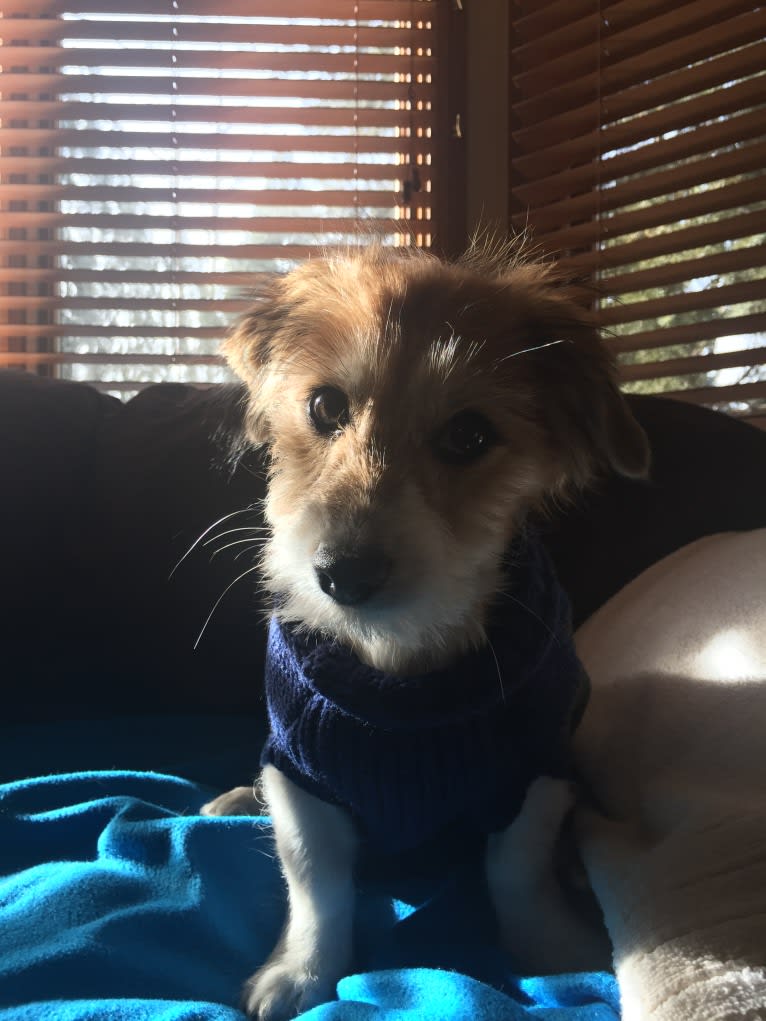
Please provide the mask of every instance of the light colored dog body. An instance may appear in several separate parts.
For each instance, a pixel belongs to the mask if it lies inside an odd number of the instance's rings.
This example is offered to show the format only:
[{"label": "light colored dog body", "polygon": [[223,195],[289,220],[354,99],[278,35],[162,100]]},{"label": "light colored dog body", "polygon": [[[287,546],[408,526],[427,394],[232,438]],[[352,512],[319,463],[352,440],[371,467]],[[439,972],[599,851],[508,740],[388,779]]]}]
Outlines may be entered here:
[{"label": "light colored dog body", "polygon": [[[507,253],[472,252],[456,265],[423,253],[374,250],[310,262],[275,283],[229,338],[224,353],[249,389],[249,439],[268,448],[271,468],[265,514],[272,533],[263,560],[264,579],[284,623],[339,640],[372,668],[402,675],[437,668],[484,642],[488,607],[502,585],[503,555],[531,512],[574,486],[584,486],[601,466],[638,476],[647,468],[647,443],[616,388],[613,366],[587,313],[549,267],[508,261]],[[284,932],[271,958],[246,986],[245,1005],[250,1015],[269,1021],[284,1018],[331,997],[350,959],[357,835],[345,811],[308,793],[270,765],[262,777],[290,899]],[[561,901],[547,876],[550,853],[572,798],[567,785],[542,778],[532,783],[519,821],[488,841],[487,872],[498,917],[510,942],[522,918],[526,949],[541,953],[555,969],[563,946],[584,948],[588,937]],[[247,789],[207,805],[210,814],[252,809],[252,793]],[[548,910],[550,932],[532,930],[534,900]]]},{"label": "light colored dog body", "polygon": [[579,829],[584,859],[611,933],[624,1021],[760,1021],[766,1017],[766,573],[766,529],[703,538],[652,566],[603,606],[577,633],[577,647],[592,679],[592,697],[574,742],[579,766],[605,816],[583,811]]}]

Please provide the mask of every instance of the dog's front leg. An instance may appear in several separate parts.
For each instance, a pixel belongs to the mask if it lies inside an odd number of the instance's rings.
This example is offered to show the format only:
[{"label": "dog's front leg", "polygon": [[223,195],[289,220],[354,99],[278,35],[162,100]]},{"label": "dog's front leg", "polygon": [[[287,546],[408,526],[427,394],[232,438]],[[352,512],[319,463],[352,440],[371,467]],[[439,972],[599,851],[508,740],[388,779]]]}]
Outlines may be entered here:
[{"label": "dog's front leg", "polygon": [[267,765],[262,774],[263,792],[272,817],[277,849],[287,886],[288,912],[279,942],[266,962],[247,982],[243,991],[243,1004],[248,1016],[264,1021],[282,1021],[334,997],[337,983],[351,962],[354,901],[353,871],[357,840],[350,818],[339,808],[321,801],[299,788],[273,766]]},{"label": "dog's front leg", "polygon": [[512,955],[516,969],[531,974],[541,974],[610,968],[611,947],[605,930],[598,917],[590,909],[587,894],[579,905],[568,896],[556,874],[554,859],[556,846],[565,818],[575,803],[574,790],[568,782],[544,776],[538,778],[531,784],[519,815],[505,830],[490,836],[486,856],[486,873],[490,893],[506,950]]}]

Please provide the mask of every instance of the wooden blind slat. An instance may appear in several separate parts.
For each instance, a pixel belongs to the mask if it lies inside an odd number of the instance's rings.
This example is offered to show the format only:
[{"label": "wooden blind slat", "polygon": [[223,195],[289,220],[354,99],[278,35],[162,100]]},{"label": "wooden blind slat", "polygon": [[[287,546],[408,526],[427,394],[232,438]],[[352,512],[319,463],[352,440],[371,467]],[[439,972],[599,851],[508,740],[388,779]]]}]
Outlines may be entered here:
[{"label": "wooden blind slat", "polygon": [[[557,139],[585,134],[603,125],[603,131],[609,133],[609,141],[602,147],[603,151],[652,136],[642,130],[650,120],[655,131],[677,129],[725,113],[742,108],[751,100],[757,101],[765,84],[758,84],[766,66],[766,40],[754,42],[746,48],[661,77],[657,80],[634,85],[619,93],[601,97],[582,106],[514,129],[512,137],[520,153],[551,145]],[[730,85],[739,78],[750,79],[739,84]],[[714,89],[721,84],[727,85],[726,89]],[[736,91],[736,101],[730,95]]]},{"label": "wooden blind slat", "polygon": [[[606,158],[598,172],[601,180],[638,173],[646,167],[653,168],[722,146],[764,135],[763,111],[759,108],[751,113],[737,113],[761,102],[766,94],[766,73],[708,96],[650,113],[627,124],[609,125],[601,130],[553,147],[540,147],[528,164],[522,155],[517,161],[518,172],[531,180],[515,188],[518,198],[529,203],[572,195],[592,183],[594,176],[593,164],[556,172],[556,165],[569,165],[583,159],[597,160],[603,153],[617,152],[647,139],[653,139],[652,145],[630,150],[623,155]],[[664,141],[659,141],[666,132],[678,131],[683,128],[694,129]],[[726,114],[730,115],[719,123],[704,124]]]},{"label": "wooden blind slat", "polygon": [[[310,53],[278,51],[256,54],[223,50],[207,53],[180,49],[174,52],[149,49],[124,49],[98,50],[99,65],[111,68],[139,68],[151,75],[180,77],[187,71],[220,69],[226,71],[239,71],[246,75],[254,68],[275,73],[318,72],[340,74],[396,75],[414,69],[416,74],[429,74],[433,69],[433,61],[429,56],[405,53],[367,54],[361,59],[353,52]],[[78,67],[93,64],[94,52],[91,48],[26,47],[16,46],[4,50],[4,59],[13,67],[17,58],[42,67]],[[90,84],[95,85],[108,75],[93,73]]]},{"label": "wooden blind slat", "polygon": [[588,193],[571,199],[538,206],[530,220],[534,227],[543,230],[556,228],[584,218],[598,211],[603,213],[639,202],[656,199],[699,186],[750,172],[753,167],[766,165],[766,141],[740,147],[716,156],[691,161],[669,169],[663,169],[631,179],[613,188]]},{"label": "wooden blind slat", "polygon": [[[606,181],[638,174],[647,169],[653,169],[677,162],[700,153],[713,151],[728,145],[764,136],[766,132],[763,109],[759,108],[754,110],[727,117],[709,124],[695,125],[694,130],[686,131],[665,140],[659,140],[661,130],[653,131],[650,122],[643,130],[649,133],[645,137],[657,138],[651,145],[641,146],[613,155],[620,147],[607,130],[544,149],[528,156],[520,156],[516,162],[516,169],[524,178],[537,178],[539,194],[545,187],[544,175],[551,174],[555,179],[548,194],[573,195],[594,178],[592,165],[561,172],[559,168],[584,160],[601,160],[598,172],[602,181]],[[766,94],[766,78],[755,83],[760,89],[759,99]],[[531,189],[519,194],[529,199]]]},{"label": "wooden blind slat", "polygon": [[[151,265],[138,272],[125,269],[111,270],[102,268],[85,270],[61,266],[52,268],[0,267],[0,284],[15,281],[58,283],[96,283],[100,285],[117,284],[124,286],[148,283],[156,287],[161,287],[156,270]],[[173,281],[176,286],[189,283],[210,286],[223,286],[237,288],[249,293],[255,288],[257,276],[253,271],[229,268],[215,271],[213,276],[210,269],[192,270],[173,270]],[[207,258],[203,254],[198,256],[199,263],[204,264]],[[210,262],[219,257],[212,255]]]},{"label": "wooden blind slat", "polygon": [[[263,50],[270,44],[280,46],[341,47],[364,47],[366,41],[376,48],[400,49],[402,45],[401,28],[380,26],[372,28],[353,22],[353,8],[346,6],[345,23],[319,24],[309,19],[291,20],[278,25],[243,19],[231,24],[222,21],[196,23],[177,20],[133,21],[127,19],[118,21],[120,39],[115,39],[116,20],[3,17],[3,38],[5,45],[19,41],[31,46],[66,40],[96,40],[103,44],[100,52],[110,52],[128,41],[180,47],[188,44],[207,45],[211,54],[215,54],[221,45],[228,44],[243,48],[253,43]],[[51,49],[55,59],[59,61],[60,51]]]},{"label": "wooden blind slat", "polygon": [[[41,228],[67,228],[79,230],[114,230],[135,231],[172,228],[181,231],[242,231],[247,229],[243,215],[208,214],[204,215],[191,213],[182,208],[171,213],[161,211],[136,213],[83,213],[78,211],[67,213],[20,211],[3,213],[3,219],[6,226]],[[359,225],[359,216],[352,214],[344,218],[304,217],[266,217],[257,221],[258,232],[290,234],[313,233],[319,237],[340,229],[352,234]],[[364,222],[368,229],[381,231],[392,224],[389,219],[368,217]],[[78,243],[68,240],[69,245]]]},{"label": "wooden blind slat", "polygon": [[[104,122],[135,121],[173,125],[212,123],[219,127],[224,125],[271,124],[297,126],[301,128],[346,127],[350,129],[375,128],[402,128],[402,110],[367,106],[351,102],[341,107],[318,106],[314,108],[301,105],[275,107],[238,105],[174,105],[169,101],[152,105],[84,102],[66,104],[66,121]],[[27,101],[3,101],[3,112],[6,120],[56,120],[62,113],[60,102]],[[428,110],[415,111],[408,119],[408,127],[426,129],[430,127],[432,118]]]},{"label": "wooden blind slat", "polygon": [[706,255],[699,258],[687,258],[680,262],[663,261],[647,270],[635,270],[631,273],[609,276],[602,275],[602,282],[616,294],[628,294],[634,291],[642,291],[687,281],[718,277],[728,274],[734,274],[742,270],[758,270],[763,264],[763,251],[760,245],[752,245],[744,248],[736,248],[731,251],[718,251],[711,255]]},{"label": "wooden blind slat", "polygon": [[610,327],[615,325],[660,318],[699,309],[706,309],[758,300],[763,296],[766,283],[762,278],[751,281],[678,294],[637,302],[633,302],[602,308],[600,315],[600,321],[603,326]]},{"label": "wooden blind slat", "polygon": [[[96,298],[80,297],[69,297],[65,303],[68,310],[100,311],[117,309],[143,311],[177,311],[182,300],[184,312],[215,312],[234,313],[242,311],[246,306],[246,300],[242,298],[210,298],[206,297],[184,298],[167,298],[151,295],[135,298],[116,295]],[[29,295],[24,296],[24,308],[32,311],[57,308],[62,304],[59,295],[52,294],[47,296]],[[18,308],[18,296],[0,296],[0,310]]]},{"label": "wooden blind slat", "polygon": [[734,352],[666,359],[640,364],[642,363],[620,366],[620,375],[623,382],[693,375],[731,368],[748,368],[753,366],[766,364],[766,347],[755,349],[751,348]]},{"label": "wooden blind slat", "polygon": [[[200,257],[201,252],[225,259],[255,263],[264,260],[291,260],[305,258],[316,253],[317,245],[297,244],[264,246],[256,244],[250,239],[236,243],[218,238],[213,248],[212,242],[201,249],[199,241],[180,237],[172,242],[116,240],[107,235],[103,240],[74,241],[70,239],[46,240],[35,243],[35,253],[52,258],[76,255],[86,258],[105,256],[162,260],[162,266],[175,259],[181,260]],[[19,253],[20,245],[16,242],[0,241],[0,255],[13,257]],[[248,237],[247,231],[242,231],[243,236]],[[398,228],[392,223],[392,231]],[[23,295],[19,303],[23,306]]]},{"label": "wooden blind slat", "polygon": [[[167,160],[157,159],[154,149],[150,149],[150,158],[142,158],[142,154],[133,154],[129,167],[116,149],[109,158],[83,156],[77,158],[53,156],[20,156],[0,155],[0,175],[9,174],[42,176],[69,175],[75,173],[95,177],[155,177],[167,174]],[[208,160],[188,159],[181,153],[176,164],[178,178],[225,179],[240,178],[254,180],[296,178],[296,163],[287,159],[276,162],[256,159],[241,161],[242,153],[228,153],[223,149],[212,153]],[[408,162],[403,152],[401,161],[386,163],[355,163],[349,160],[319,163],[301,162],[298,168],[301,180],[368,181],[390,181],[400,176]],[[290,204],[303,204],[305,200],[315,201],[315,194],[294,190]],[[259,194],[268,190],[262,185],[258,185]],[[238,159],[223,158],[222,153],[228,156],[237,155]],[[33,186],[24,184],[24,188]]]},{"label": "wooden blind slat", "polygon": [[[714,254],[697,258],[690,258],[680,262],[671,261],[642,270],[636,270],[618,275],[601,276],[601,280],[613,293],[624,294],[649,288],[657,288],[684,281],[706,278],[735,273],[741,270],[754,269],[763,265],[764,259],[763,251],[760,244],[728,251],[718,252]],[[766,295],[766,279],[763,285]]]},{"label": "wooden blind slat", "polygon": [[633,211],[618,213],[606,221],[592,220],[579,225],[545,234],[545,246],[553,252],[564,252],[578,250],[601,241],[609,245],[622,237],[669,224],[676,224],[692,218],[716,214],[761,202],[764,194],[764,182],[761,176],[664,202],[652,203]]},{"label": "wooden blind slat", "polygon": [[603,271],[643,261],[653,260],[705,246],[718,246],[743,238],[766,233],[766,208],[757,209],[738,215],[710,218],[698,226],[675,229],[640,237],[619,245],[603,246],[596,250],[590,250],[561,260],[562,268],[568,273],[576,275],[596,271]]},{"label": "wooden blind slat", "polygon": [[[366,136],[360,145],[359,136],[352,133],[340,135],[329,134],[273,134],[229,132],[224,133],[188,132],[169,126],[167,131],[141,132],[124,130],[111,132],[109,141],[112,148],[158,149],[176,146],[190,150],[226,149],[230,151],[242,150],[292,153],[296,151],[311,152],[354,153],[360,149],[371,154],[401,151],[403,145],[409,150],[425,152],[430,148],[428,139],[403,139],[377,135]],[[67,147],[83,149],[105,149],[104,132],[85,129],[74,132],[42,128],[0,128],[0,147]]]},{"label": "wooden blind slat", "polygon": [[552,27],[571,26],[595,13],[593,0],[556,0],[547,4],[535,3],[526,5],[517,3],[518,14],[514,19],[514,34],[522,45],[541,37],[546,37],[551,31]]},{"label": "wooden blind slat", "polygon": [[714,405],[728,402],[747,403],[751,402],[755,406],[756,402],[762,402],[766,397],[766,381],[738,383],[732,386],[726,386],[666,391],[664,395],[669,398],[701,405]]},{"label": "wooden blind slat", "polygon": [[[584,42],[590,42],[595,36],[608,35],[610,39],[630,28],[639,32],[653,19],[666,15],[688,20],[689,12],[666,0],[624,0],[620,2],[602,3],[598,11],[592,0],[574,5],[565,0],[556,6],[555,13],[537,13],[517,20],[515,35],[518,42],[513,51],[514,63],[524,67],[532,66],[561,53],[580,49]],[[707,17],[715,19],[720,18],[720,5],[714,0],[698,0],[697,10],[707,8]]]},{"label": "wooden blind slat", "polygon": [[557,28],[552,31],[548,21],[548,30],[526,40],[522,40],[511,50],[511,60],[516,76],[541,64],[552,66],[564,64],[571,67],[572,60],[577,60],[577,54],[581,53],[600,40],[602,21],[602,17],[593,10],[593,3],[583,5],[588,8],[582,17],[557,23]]},{"label": "wooden blind slat", "polygon": [[[513,76],[518,86],[526,91],[540,91],[556,84],[578,79],[590,74],[594,63],[594,46],[601,51],[597,58],[606,75],[609,70],[614,72],[625,63],[644,62],[647,51],[651,51],[652,67],[663,66],[667,71],[696,59],[702,45],[705,53],[709,52],[710,33],[715,32],[725,37],[729,31],[733,39],[740,40],[739,29],[731,23],[740,15],[748,12],[752,5],[750,0],[689,0],[659,9],[652,17],[649,5],[642,13],[635,12],[636,21],[629,27],[621,29],[606,12],[604,19],[609,25],[602,28],[602,17],[592,19],[592,33],[579,50],[574,44],[561,56],[552,60],[539,56],[543,52],[538,45],[536,60],[534,54],[526,67],[522,61],[521,70]],[[667,43],[668,38],[674,40],[670,48]]]},{"label": "wooden blind slat", "polygon": [[700,63],[694,63],[658,77],[654,80],[631,85],[623,90],[602,97],[603,117],[608,124],[648,111],[655,111],[662,106],[673,103],[691,96],[707,93],[709,99],[713,98],[709,91],[719,86],[729,87],[732,82],[762,72],[766,66],[766,42],[762,32],[733,50],[713,54]]},{"label": "wooden blind slat", "polygon": [[[300,19],[352,20],[356,15],[362,21],[410,21],[413,17],[430,17],[434,15],[434,6],[421,0],[358,0],[352,5],[342,0],[226,0],[214,8],[208,0],[184,0],[183,13],[184,18],[210,17],[214,15],[220,18],[276,18],[285,21]],[[17,0],[4,6],[10,15],[41,15],[45,17],[59,14],[102,15],[106,12],[135,16],[156,16],[159,12],[156,0],[124,0],[118,6],[105,4],[105,0],[79,0],[75,3],[70,0]]]},{"label": "wooden blind slat", "polygon": [[100,339],[106,336],[132,341],[140,341],[145,338],[152,342],[158,337],[181,341],[190,339],[201,340],[213,340],[220,344],[222,333],[222,324],[212,326],[196,325],[192,328],[184,326],[168,326],[162,323],[147,326],[140,323],[134,323],[126,327],[119,327],[109,324],[100,324],[96,326],[78,323],[74,324],[70,323],[23,322],[10,324],[0,323],[0,338],[21,338],[25,340],[33,340],[37,338],[54,339],[71,337]]},{"label": "wooden blind slat", "polygon": [[640,82],[649,89],[654,80],[729,51],[763,39],[766,34],[766,9],[754,6],[752,10],[701,32],[675,38],[670,42],[650,48],[636,56],[619,62],[611,66],[602,62],[599,49],[594,48],[592,70],[581,77],[552,84],[549,78],[540,75],[539,91],[524,87],[524,79],[514,79],[515,86],[526,95],[512,104],[515,124],[526,124],[542,120],[599,99],[606,103],[608,96],[625,91]]},{"label": "wooden blind slat", "polygon": [[446,238],[458,232],[435,210],[448,208],[446,152],[450,149],[450,180],[458,180],[461,152],[450,137],[454,88],[445,77],[459,75],[457,21],[447,0],[262,0],[185,0],[180,14],[147,0],[105,5],[99,0],[0,0],[3,46],[0,73],[0,363],[96,380],[99,385],[129,394],[154,378],[182,379],[187,369],[197,382],[219,380],[222,369],[211,348],[236,313],[244,308],[260,274],[282,270],[333,245],[379,237],[385,244],[431,244],[439,229]]},{"label": "wooden blind slat", "polygon": [[668,326],[627,334],[618,334],[609,337],[610,347],[615,354],[626,354],[632,352],[642,352],[675,345],[687,345],[729,336],[766,333],[766,312],[747,315],[727,317],[715,316],[676,326]]},{"label": "wooden blind slat", "polygon": [[[554,140],[586,133],[601,125],[607,130],[615,131],[617,123],[626,122],[624,129],[633,131],[650,116],[658,118],[657,125],[677,117],[676,127],[684,126],[684,117],[693,122],[686,112],[692,108],[680,101],[695,95],[700,106],[706,101],[718,105],[724,113],[732,81],[763,73],[766,63],[766,40],[757,40],[742,49],[716,56],[700,64],[682,68],[653,80],[630,85],[621,91],[592,98],[583,105],[562,111],[561,105],[554,106],[550,116],[528,120],[524,114],[525,104],[521,101],[513,107],[513,138],[521,153],[536,147],[550,145]],[[724,84],[726,89],[715,89]]]},{"label": "wooden blind slat", "polygon": [[[257,79],[247,75],[236,77],[227,74],[223,87],[220,76],[203,77],[196,75],[192,77],[176,77],[173,83],[173,95],[179,99],[189,96],[218,97],[223,93],[230,98],[257,96],[298,100],[358,100],[362,102],[390,102],[392,95],[392,76],[381,76],[377,79],[351,76],[336,79],[320,80],[296,77]],[[63,93],[70,95],[97,93],[102,94],[139,96],[159,94],[157,79],[116,74],[102,75],[71,73],[62,76],[59,72],[26,70],[18,72],[4,68],[2,75],[3,95],[13,97],[33,93]]]},{"label": "wooden blind slat", "polygon": [[592,278],[600,295],[598,315],[615,353],[628,362],[620,367],[625,384],[638,392],[659,391],[766,420],[766,8],[746,0],[703,0],[673,4],[659,0],[597,0],[576,5],[577,20],[556,23],[525,5],[512,20],[513,47],[511,222],[519,229],[531,228],[536,241],[562,258],[562,270],[579,278]]},{"label": "wooden blind slat", "polygon": [[[0,367],[19,365],[51,366],[71,365],[100,366],[106,363],[110,365],[139,366],[163,366],[167,364],[168,356],[160,354],[102,354],[19,352],[0,352]],[[173,364],[177,366],[220,366],[224,363],[219,355],[188,355],[180,354],[173,356]]]},{"label": "wooden blind slat", "polygon": [[[351,189],[327,191],[323,189],[319,194],[289,190],[266,189],[255,185],[252,172],[242,184],[234,184],[228,176],[221,175],[216,189],[183,185],[177,189],[128,186],[77,186],[73,184],[25,185],[0,185],[0,202],[11,200],[49,203],[63,200],[97,202],[118,202],[123,204],[171,202],[177,205],[193,203],[224,205],[248,203],[255,205],[328,208],[328,212],[322,214],[324,219],[345,218],[348,214],[341,210],[359,206],[390,205],[392,192],[396,187],[396,177],[405,171],[405,167],[389,167],[383,181],[384,185],[394,178],[394,185],[372,189],[359,196]],[[348,174],[348,180],[352,183],[357,179]],[[287,220],[280,218],[279,223],[286,224]],[[259,223],[264,214],[259,213]]]},{"label": "wooden blind slat", "polygon": [[[157,258],[163,255],[170,260],[199,252],[200,241],[176,241],[163,244],[154,241],[138,242],[115,240],[107,236],[102,242],[76,242],[69,239],[41,243],[40,250],[46,254],[64,255],[68,254],[129,256]],[[299,260],[314,254],[326,241],[318,237],[314,243],[262,244],[244,242],[238,246],[223,244],[215,244],[216,253],[224,250],[226,258],[234,257],[254,260]],[[24,307],[23,297],[18,300],[18,306]],[[13,251],[18,252],[20,246],[16,245]],[[208,252],[212,251],[212,245],[208,245]],[[198,226],[194,229],[206,229]]]}]

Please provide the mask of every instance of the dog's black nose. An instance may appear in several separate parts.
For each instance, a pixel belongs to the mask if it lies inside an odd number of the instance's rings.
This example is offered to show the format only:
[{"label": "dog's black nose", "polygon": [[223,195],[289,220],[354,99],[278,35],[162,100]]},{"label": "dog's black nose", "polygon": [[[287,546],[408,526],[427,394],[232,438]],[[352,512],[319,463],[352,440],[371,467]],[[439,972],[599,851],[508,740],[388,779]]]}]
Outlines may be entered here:
[{"label": "dog's black nose", "polygon": [[381,588],[390,574],[391,562],[388,556],[377,546],[365,546],[348,552],[321,543],[313,558],[313,565],[319,585],[323,592],[342,605],[356,605],[365,601]]}]

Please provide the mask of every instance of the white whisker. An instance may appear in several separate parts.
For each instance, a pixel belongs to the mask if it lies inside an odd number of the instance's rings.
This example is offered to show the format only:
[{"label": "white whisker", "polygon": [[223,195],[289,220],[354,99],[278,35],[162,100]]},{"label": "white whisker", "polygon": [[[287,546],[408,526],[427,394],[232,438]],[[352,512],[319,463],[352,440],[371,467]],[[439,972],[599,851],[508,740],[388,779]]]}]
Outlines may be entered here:
[{"label": "white whisker", "polygon": [[247,527],[241,527],[232,529],[216,534],[202,544],[207,546],[220,539],[232,534],[239,532],[251,532],[270,531],[266,526],[251,526]]},{"label": "white whisker", "polygon": [[176,564],[168,576],[168,580],[172,579],[175,573],[180,566],[206,536],[216,527],[226,521],[238,515],[250,512],[254,509],[254,504],[244,508],[223,516],[208,527],[194,542]]},{"label": "white whisker", "polygon": [[203,635],[216,610],[224,598],[231,588],[246,576],[251,573],[259,569],[257,564],[241,574],[224,589],[223,593],[219,596],[205,621],[193,647],[196,650]]},{"label": "white whisker", "polygon": [[506,361],[525,354],[530,353],[550,347],[572,342],[566,339],[553,340],[546,343],[523,349],[519,351],[513,352],[499,359],[492,364],[496,367]]},{"label": "white whisker", "polygon": [[[254,551],[258,549],[258,545],[254,544],[253,546],[247,547],[238,553],[234,555],[233,560],[237,560],[238,559],[249,552]],[[260,540],[260,545],[265,546],[268,540]]]},{"label": "white whisker", "polygon": [[503,703],[505,704],[506,700],[505,690],[503,680],[502,672],[496,652],[491,642],[487,638],[487,644],[492,654],[496,667],[500,688]]},{"label": "white whisker", "polygon": [[546,629],[557,645],[560,644],[560,638],[547,622],[521,600],[507,592],[503,592],[502,596],[509,599],[514,602],[533,617]]},{"label": "white whisker", "polygon": [[392,296],[390,301],[386,318],[382,334],[383,338],[387,338],[389,334],[390,327],[394,301],[394,297]]},{"label": "white whisker", "polygon": [[259,544],[262,545],[268,540],[264,537],[249,537],[251,538],[236,540],[223,546],[212,552],[211,556],[211,560],[228,548],[239,545],[248,544],[251,548],[255,549]]}]

